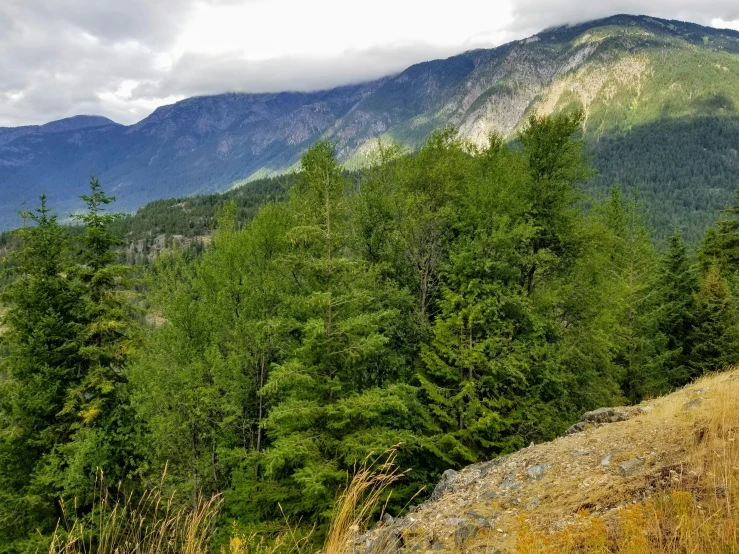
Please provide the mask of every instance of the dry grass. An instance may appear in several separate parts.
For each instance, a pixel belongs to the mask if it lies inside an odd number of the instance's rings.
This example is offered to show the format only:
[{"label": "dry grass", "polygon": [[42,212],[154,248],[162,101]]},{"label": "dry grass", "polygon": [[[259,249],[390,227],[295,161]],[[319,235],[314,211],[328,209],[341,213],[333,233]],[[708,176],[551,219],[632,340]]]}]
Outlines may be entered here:
[{"label": "dry grass", "polygon": [[71,524],[57,526],[47,554],[207,554],[215,522],[222,500],[218,495],[208,499],[198,498],[191,506],[175,507],[173,496],[164,496],[160,487],[145,493],[141,498],[136,500],[130,495],[115,500],[103,485],[104,480],[101,474],[98,479],[99,485],[93,517],[76,519]]},{"label": "dry grass", "polygon": [[[673,449],[639,479],[625,488],[625,492],[633,498],[620,498],[621,505],[603,514],[591,515],[586,511],[580,511],[571,523],[562,529],[554,530],[532,514],[520,515],[514,551],[523,554],[544,553],[663,554],[702,553],[711,554],[739,553],[739,440],[739,373],[734,371],[705,378],[688,388],[661,400],[654,411],[638,429],[659,429],[665,438],[672,438]],[[642,491],[654,489],[653,493],[639,494],[639,485]]]},{"label": "dry grass", "polygon": [[386,452],[376,460],[372,461],[368,457],[361,466],[355,469],[352,479],[344,491],[339,497],[324,545],[323,554],[341,554],[353,549],[358,534],[364,530],[371,516],[379,505],[386,506],[389,497],[388,490],[390,486],[403,476],[406,472],[400,472],[396,464],[397,449],[393,448]]},{"label": "dry grass", "polygon": [[[401,533],[392,527],[380,527],[372,532],[372,554],[396,553],[405,548],[418,552],[435,550],[514,554],[657,554],[739,553],[739,369],[705,378],[672,395],[652,401],[650,410],[627,421],[610,424],[519,451],[501,463],[488,468],[484,474],[459,473],[467,482],[435,503],[426,504],[411,515]],[[76,522],[68,532],[58,533],[48,554],[195,554],[206,553],[220,499],[199,502],[191,509],[174,509],[171,500],[154,491],[133,505],[130,498],[123,502],[101,501],[97,522],[86,527]],[[371,519],[388,502],[391,486],[404,474],[395,466],[396,451],[392,449],[378,458],[366,461],[357,467],[340,497],[321,553],[346,554],[366,551],[362,535]],[[310,537],[301,536],[287,523],[288,532],[274,540],[235,534],[223,554],[307,554],[310,550]],[[473,522],[472,513],[493,522],[461,542],[453,521],[461,517]],[[627,477],[620,476],[617,463],[635,458],[642,460],[644,470]],[[547,464],[547,474],[540,480],[527,479],[526,468],[536,464]],[[521,485],[513,489],[501,486],[512,475]],[[603,455],[613,453],[611,465],[601,464]],[[90,530],[99,532],[100,541],[89,541]]]},{"label": "dry grass", "polygon": [[[357,550],[357,539],[365,530],[379,508],[383,511],[390,497],[390,487],[406,473],[400,470],[396,464],[397,446],[379,456],[369,455],[362,464],[355,466],[352,476],[344,490],[338,497],[331,522],[323,545],[322,554],[346,554]],[[240,534],[235,525],[228,548],[221,548],[221,554],[305,554],[310,551],[311,533],[303,534],[285,517],[287,530],[271,541],[254,534],[248,535]],[[392,550],[392,545],[388,544],[377,552]]]}]

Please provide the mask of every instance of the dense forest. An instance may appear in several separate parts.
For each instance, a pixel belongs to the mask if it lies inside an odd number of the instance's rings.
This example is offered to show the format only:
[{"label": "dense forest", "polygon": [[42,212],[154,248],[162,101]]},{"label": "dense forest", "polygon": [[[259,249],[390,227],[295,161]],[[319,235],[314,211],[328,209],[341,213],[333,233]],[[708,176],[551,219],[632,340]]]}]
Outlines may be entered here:
[{"label": "dense forest", "polygon": [[312,531],[315,541],[325,532],[336,498],[356,464],[396,446],[398,466],[413,469],[395,487],[386,510],[395,515],[426,496],[443,471],[501,455],[559,435],[587,409],[640,401],[736,361],[738,352],[739,206],[725,211],[694,252],[676,232],[661,247],[648,231],[640,204],[615,186],[602,200],[586,197],[595,175],[584,154],[580,112],[532,119],[512,144],[493,136],[485,148],[472,147],[451,131],[436,132],[415,154],[405,155],[392,144],[380,148],[368,170],[351,177],[341,170],[331,142],[318,142],[304,154],[288,194],[266,185],[261,208],[238,196],[223,204],[211,242],[197,257],[174,248],[142,269],[119,263],[121,218],[95,178],[74,229],[61,225],[42,197],[40,207],[23,213],[27,224],[14,233],[2,301],[4,307],[0,377],[0,552],[10,554],[43,551],[60,521],[87,520],[95,530],[94,496],[100,487],[135,498],[160,481],[177,504],[196,503],[199,497],[224,494],[215,542],[226,541],[232,533],[272,536],[290,525],[291,534]]}]

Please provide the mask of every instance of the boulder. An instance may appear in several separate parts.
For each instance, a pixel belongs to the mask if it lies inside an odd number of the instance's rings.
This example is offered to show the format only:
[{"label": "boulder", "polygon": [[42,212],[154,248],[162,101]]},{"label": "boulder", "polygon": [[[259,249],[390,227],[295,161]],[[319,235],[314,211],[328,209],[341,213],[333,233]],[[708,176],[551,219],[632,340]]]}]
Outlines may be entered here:
[{"label": "boulder", "polygon": [[638,458],[634,458],[632,459],[618,464],[618,471],[620,476],[625,478],[630,477],[637,474],[642,472],[644,468],[643,462]]},{"label": "boulder", "polygon": [[456,546],[460,546],[472,539],[476,536],[479,530],[479,526],[475,524],[471,523],[467,523],[456,530],[454,534],[454,538]]},{"label": "boulder", "polygon": [[531,466],[527,469],[527,473],[529,478],[535,480],[539,480],[544,477],[547,471],[551,466],[548,464],[542,464],[536,465]]},{"label": "boulder", "polygon": [[454,489],[452,484],[458,473],[458,472],[452,469],[447,469],[442,475],[441,479],[434,489],[429,501],[435,501],[440,499],[447,492]]}]

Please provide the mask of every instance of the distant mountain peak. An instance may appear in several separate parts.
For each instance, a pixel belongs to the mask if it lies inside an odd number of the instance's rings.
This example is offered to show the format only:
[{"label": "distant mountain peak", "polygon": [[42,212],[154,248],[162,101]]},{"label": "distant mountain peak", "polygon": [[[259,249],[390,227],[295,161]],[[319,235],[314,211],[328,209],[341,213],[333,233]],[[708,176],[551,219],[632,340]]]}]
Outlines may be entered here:
[{"label": "distant mountain peak", "polygon": [[38,126],[40,132],[50,133],[70,131],[94,127],[98,127],[106,125],[119,125],[107,117],[95,115],[77,115],[57,120]]}]

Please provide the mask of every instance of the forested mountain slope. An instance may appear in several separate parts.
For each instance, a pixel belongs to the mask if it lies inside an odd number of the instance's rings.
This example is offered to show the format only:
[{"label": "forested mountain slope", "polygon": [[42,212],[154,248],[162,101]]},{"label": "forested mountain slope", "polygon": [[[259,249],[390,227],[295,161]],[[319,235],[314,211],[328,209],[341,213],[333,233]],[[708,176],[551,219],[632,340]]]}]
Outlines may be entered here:
[{"label": "forested mountain slope", "polygon": [[492,132],[511,138],[530,114],[546,114],[579,106],[586,112],[585,137],[600,176],[589,185],[603,191],[615,181],[638,190],[647,206],[660,206],[649,216],[664,236],[675,226],[682,227],[688,238],[696,238],[727,202],[739,179],[739,112],[739,33],[673,21],[623,15],[578,25],[547,30],[530,38],[493,49],[471,51],[455,57],[418,64],[397,75],[379,81],[314,93],[236,94],[193,98],[159,109],[138,124],[128,127],[110,124],[91,128],[21,136],[4,143],[7,130],[0,130],[0,220],[6,228],[13,225],[18,202],[46,191],[55,204],[68,209],[94,171],[118,198],[121,209],[131,210],[153,199],[224,190],[245,179],[283,172],[294,165],[302,151],[319,136],[336,140],[338,156],[350,169],[362,166],[379,138],[398,141],[412,149],[420,145],[433,129],[450,125],[458,127],[461,135],[481,145]]}]

